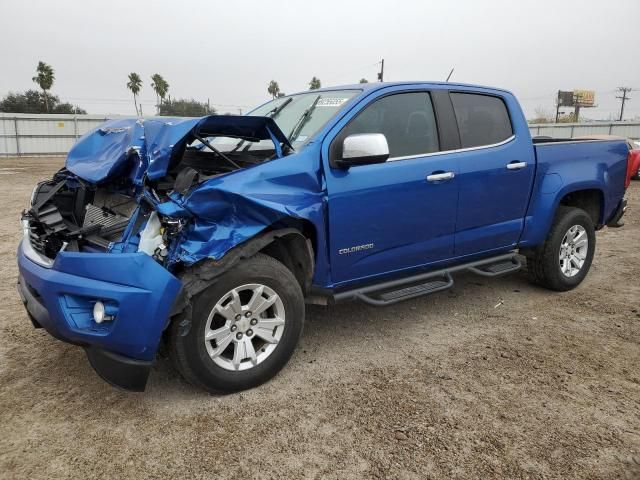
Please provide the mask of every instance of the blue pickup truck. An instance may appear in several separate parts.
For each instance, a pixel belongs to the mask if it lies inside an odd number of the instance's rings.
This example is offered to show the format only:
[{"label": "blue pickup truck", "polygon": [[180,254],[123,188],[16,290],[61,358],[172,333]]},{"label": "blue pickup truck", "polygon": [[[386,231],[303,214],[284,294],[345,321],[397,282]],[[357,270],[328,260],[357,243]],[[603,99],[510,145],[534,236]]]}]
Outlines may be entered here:
[{"label": "blue pickup truck", "polygon": [[327,304],[353,299],[381,306],[450,288],[454,273],[465,270],[487,277],[516,271],[524,264],[532,281],[557,292],[574,288],[585,278],[594,257],[597,229],[621,225],[629,176],[627,144],[617,140],[532,139],[522,110],[510,91],[462,84],[412,82],[369,84],[322,89],[276,98],[244,116],[221,115],[195,118],[116,119],[81,137],[69,154],[64,168],[36,186],[22,218],[24,236],[18,250],[19,277],[18,290],[33,325],[64,341],[83,346],[96,373],[115,386],[142,391],[162,341],[178,370],[191,383],[211,392],[232,392],[256,386],[274,376],[289,360],[302,333],[306,303]]}]

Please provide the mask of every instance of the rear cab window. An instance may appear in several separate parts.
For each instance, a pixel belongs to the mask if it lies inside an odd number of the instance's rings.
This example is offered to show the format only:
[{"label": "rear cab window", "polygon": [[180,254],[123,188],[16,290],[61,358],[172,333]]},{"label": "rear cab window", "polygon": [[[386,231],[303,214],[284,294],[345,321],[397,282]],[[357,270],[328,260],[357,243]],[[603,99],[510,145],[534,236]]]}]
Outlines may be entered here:
[{"label": "rear cab window", "polygon": [[513,136],[513,130],[507,107],[503,99],[499,97],[490,95],[466,92],[451,92],[450,97],[452,102],[460,136],[461,148],[469,148],[494,145],[505,141]]}]

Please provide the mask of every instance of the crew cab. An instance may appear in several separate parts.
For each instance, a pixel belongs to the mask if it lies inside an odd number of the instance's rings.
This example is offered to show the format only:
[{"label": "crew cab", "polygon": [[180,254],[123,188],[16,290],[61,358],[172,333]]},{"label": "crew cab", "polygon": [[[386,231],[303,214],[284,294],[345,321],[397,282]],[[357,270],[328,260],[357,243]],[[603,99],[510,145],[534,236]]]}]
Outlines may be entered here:
[{"label": "crew cab", "polygon": [[83,136],[70,151],[64,169],[37,185],[22,218],[24,237],[18,249],[19,291],[32,323],[58,338],[84,347],[94,370],[108,382],[130,390],[143,390],[162,341],[183,378],[210,392],[229,392],[254,387],[274,376],[291,357],[303,330],[306,303],[330,304],[353,299],[381,307],[451,287],[455,273],[464,270],[489,277],[515,271],[525,263],[531,280],[556,292],[576,288],[587,275],[594,255],[597,229],[620,226],[630,174],[627,145],[621,140],[531,139],[526,119],[513,93],[500,89],[449,83],[410,82],[364,84],[322,89],[276,98],[244,116],[221,115],[198,118],[116,119]]}]

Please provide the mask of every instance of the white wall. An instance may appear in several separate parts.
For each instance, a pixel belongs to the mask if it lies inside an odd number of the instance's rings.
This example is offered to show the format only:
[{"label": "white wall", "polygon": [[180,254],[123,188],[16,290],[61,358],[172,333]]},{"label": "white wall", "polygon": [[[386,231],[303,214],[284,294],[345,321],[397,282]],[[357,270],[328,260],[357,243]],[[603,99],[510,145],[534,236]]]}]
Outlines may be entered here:
[{"label": "white wall", "polygon": [[0,113],[0,156],[27,155],[65,155],[78,138],[88,131],[98,126],[111,117],[92,115],[44,114],[40,115],[30,114],[14,114]]},{"label": "white wall", "polygon": [[598,122],[590,123],[574,123],[552,124],[542,124],[530,125],[531,136],[548,136],[558,138],[572,138],[580,136],[597,135],[613,135],[627,138],[640,139],[640,122],[608,122],[604,123]]},{"label": "white wall", "polygon": [[[14,114],[0,113],[0,156],[33,155],[65,155],[80,136],[109,119],[118,116],[50,114]],[[594,123],[556,124],[549,124],[529,125],[532,136],[542,135],[560,138],[571,138],[579,136],[601,134],[609,134],[629,138],[640,139],[640,122],[612,122],[608,123],[592,122]]]}]

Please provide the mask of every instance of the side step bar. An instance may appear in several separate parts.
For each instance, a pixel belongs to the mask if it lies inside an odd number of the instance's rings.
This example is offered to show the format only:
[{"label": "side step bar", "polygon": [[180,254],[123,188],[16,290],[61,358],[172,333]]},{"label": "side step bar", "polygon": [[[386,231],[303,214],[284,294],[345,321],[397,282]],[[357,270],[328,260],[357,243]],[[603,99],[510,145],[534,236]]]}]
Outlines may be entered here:
[{"label": "side step bar", "polygon": [[396,280],[381,283],[338,293],[333,296],[333,300],[337,302],[358,299],[368,304],[376,306],[387,306],[405,300],[433,293],[447,289],[453,286],[454,282],[451,274],[460,271],[468,271],[485,277],[494,277],[519,270],[522,266],[515,252],[434,271]]}]

